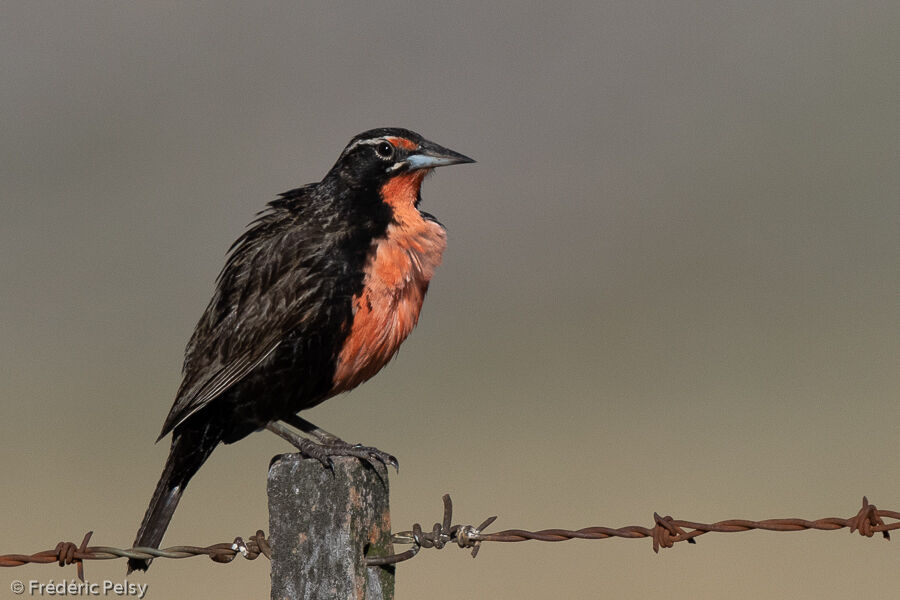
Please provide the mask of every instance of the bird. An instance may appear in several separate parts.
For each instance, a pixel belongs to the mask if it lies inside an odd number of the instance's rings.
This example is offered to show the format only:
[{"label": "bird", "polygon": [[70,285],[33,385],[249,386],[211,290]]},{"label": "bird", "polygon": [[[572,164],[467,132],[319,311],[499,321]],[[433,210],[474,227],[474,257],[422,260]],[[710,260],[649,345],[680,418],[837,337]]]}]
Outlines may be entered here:
[{"label": "bird", "polygon": [[[171,433],[170,452],[134,542],[134,547],[158,548],[188,482],[220,443],[230,444],[267,428],[328,467],[332,456],[352,456],[397,466],[396,458],[373,447],[350,444],[314,425],[296,414],[368,381],[392,359],[417,322],[428,286],[446,248],[446,229],[436,218],[420,209],[422,180],[437,167],[476,162],[471,158],[430,141],[410,130],[390,127],[368,130],[353,137],[321,181],[282,193],[268,203],[230,248],[211,298],[186,347],[181,382],[157,442]],[[129,558],[128,573],[149,568],[150,560]]]}]

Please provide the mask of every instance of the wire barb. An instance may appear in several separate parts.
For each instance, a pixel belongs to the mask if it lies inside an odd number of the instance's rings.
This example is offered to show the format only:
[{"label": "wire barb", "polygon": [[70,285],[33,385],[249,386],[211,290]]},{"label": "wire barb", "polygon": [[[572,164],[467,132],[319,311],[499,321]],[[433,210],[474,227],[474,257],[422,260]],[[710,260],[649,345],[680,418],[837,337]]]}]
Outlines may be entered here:
[{"label": "wire barb", "polygon": [[413,544],[412,548],[404,552],[387,556],[366,558],[366,566],[381,566],[394,564],[408,560],[416,556],[421,548],[431,548],[442,549],[449,543],[456,541],[460,548],[473,548],[472,557],[476,556],[481,542],[477,537],[481,531],[493,522],[497,517],[491,517],[485,520],[480,527],[452,525],[452,501],[449,494],[445,494],[442,498],[443,504],[442,522],[434,524],[430,532],[425,532],[419,523],[414,524],[411,531],[404,531],[392,535],[392,542],[400,544]]},{"label": "wire barb", "polygon": [[656,524],[652,531],[653,547],[654,553],[658,553],[660,548],[669,548],[673,547],[675,542],[685,539],[690,543],[694,544],[697,542],[691,537],[686,537],[686,533],[676,524],[671,516],[662,517],[657,513],[654,512],[654,519]]},{"label": "wire barb", "polygon": [[863,495],[863,504],[854,521],[850,526],[850,534],[857,530],[862,535],[866,537],[872,537],[876,531],[881,531],[882,535],[884,539],[890,540],[890,534],[886,526],[875,505],[869,503],[867,497]]}]

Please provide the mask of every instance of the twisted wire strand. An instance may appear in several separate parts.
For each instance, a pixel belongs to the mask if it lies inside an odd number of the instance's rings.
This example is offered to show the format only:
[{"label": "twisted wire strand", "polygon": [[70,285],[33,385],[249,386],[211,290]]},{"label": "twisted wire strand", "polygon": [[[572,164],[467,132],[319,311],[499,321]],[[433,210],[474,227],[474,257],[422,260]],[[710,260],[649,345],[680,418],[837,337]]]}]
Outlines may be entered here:
[{"label": "twisted wire strand", "polygon": [[[671,548],[678,542],[696,543],[695,538],[708,533],[733,533],[753,530],[784,531],[818,530],[831,531],[847,528],[865,537],[872,537],[879,532],[884,539],[890,540],[890,531],[900,529],[900,512],[880,509],[863,497],[861,508],[849,518],[829,517],[812,520],[789,518],[757,521],[733,519],[707,524],[683,520],[654,513],[654,526],[648,527],[635,525],[618,528],[595,526],[576,530],[550,529],[535,531],[512,529],[491,533],[483,532],[497,517],[489,517],[478,526],[452,524],[452,503],[449,494],[444,494],[442,519],[427,532],[418,522],[410,530],[392,534],[392,542],[399,545],[410,544],[411,548],[403,552],[381,557],[367,557],[366,566],[390,565],[412,559],[423,548],[441,549],[455,543],[460,548],[471,549],[472,557],[476,556],[483,542],[515,542],[532,541],[559,542],[574,539],[595,540],[613,538],[637,539],[650,537],[654,553],[662,548]],[[205,556],[218,563],[229,563],[239,554],[251,561],[262,555],[270,559],[272,551],[263,531],[259,530],[245,540],[238,536],[232,543],[221,543],[203,547],[182,545],[159,549],[139,547],[124,549],[108,546],[87,546],[94,532],[87,532],[80,545],[62,541],[54,548],[29,555],[21,554],[0,555],[0,567],[12,567],[35,563],[44,564],[57,563],[61,566],[76,564],[78,578],[84,581],[83,561],[90,560],[169,558],[176,559]],[[885,523],[884,518],[893,519],[893,523]]]}]

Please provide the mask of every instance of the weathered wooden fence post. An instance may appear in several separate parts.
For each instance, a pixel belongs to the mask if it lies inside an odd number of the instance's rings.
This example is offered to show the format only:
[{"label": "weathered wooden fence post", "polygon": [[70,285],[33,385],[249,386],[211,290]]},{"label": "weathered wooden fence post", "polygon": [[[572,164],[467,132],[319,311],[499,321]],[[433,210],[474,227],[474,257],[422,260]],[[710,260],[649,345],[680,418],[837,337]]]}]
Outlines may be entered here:
[{"label": "weathered wooden fence post", "polygon": [[270,466],[268,478],[269,526],[272,550],[271,573],[271,600],[331,599],[376,600],[392,600],[394,596],[394,567],[366,567],[366,556],[382,556],[391,554],[388,474],[383,464],[375,468],[355,458],[334,458],[334,474],[316,460],[303,458],[297,454],[286,454],[275,458]]}]

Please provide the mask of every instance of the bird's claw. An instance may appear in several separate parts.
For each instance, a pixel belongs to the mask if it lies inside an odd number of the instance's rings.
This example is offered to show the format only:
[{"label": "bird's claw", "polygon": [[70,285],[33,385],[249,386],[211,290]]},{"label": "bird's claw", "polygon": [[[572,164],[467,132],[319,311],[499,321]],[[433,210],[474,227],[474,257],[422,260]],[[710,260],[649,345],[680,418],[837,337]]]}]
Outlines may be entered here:
[{"label": "bird's claw", "polygon": [[300,453],[309,458],[317,460],[321,463],[323,467],[334,473],[334,465],[330,453],[326,452],[327,447],[302,437],[297,444],[295,444]]},{"label": "bird's claw", "polygon": [[336,456],[349,456],[358,458],[367,462],[376,469],[379,463],[385,466],[392,466],[399,473],[399,463],[395,457],[374,447],[364,446],[360,444],[351,444],[339,440],[333,443],[323,444],[317,443],[308,439],[299,449],[306,456],[317,460],[334,473],[334,466],[331,457]]}]

